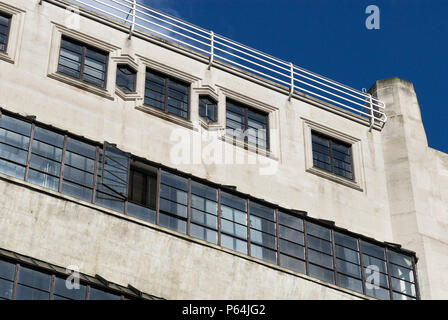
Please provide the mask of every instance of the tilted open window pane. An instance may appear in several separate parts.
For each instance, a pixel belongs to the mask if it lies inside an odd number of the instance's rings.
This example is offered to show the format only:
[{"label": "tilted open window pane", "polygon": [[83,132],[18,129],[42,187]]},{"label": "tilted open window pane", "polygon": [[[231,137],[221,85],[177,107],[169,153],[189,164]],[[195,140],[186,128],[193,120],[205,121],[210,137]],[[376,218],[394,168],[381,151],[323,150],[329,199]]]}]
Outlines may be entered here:
[{"label": "tilted open window pane", "polygon": [[128,93],[135,92],[136,88],[136,74],[137,74],[135,70],[126,65],[118,65],[117,68],[116,80],[116,84],[123,92]]},{"label": "tilted open window pane", "polygon": [[120,150],[109,143],[105,142],[103,152],[102,175],[101,183],[108,189],[112,192],[124,198],[128,197],[127,196],[128,178],[128,174],[130,162],[130,158],[128,154]]},{"label": "tilted open window pane", "polygon": [[200,96],[199,99],[199,113],[200,117],[206,121],[208,123],[212,123],[217,121],[217,102],[212,99],[206,96]]}]

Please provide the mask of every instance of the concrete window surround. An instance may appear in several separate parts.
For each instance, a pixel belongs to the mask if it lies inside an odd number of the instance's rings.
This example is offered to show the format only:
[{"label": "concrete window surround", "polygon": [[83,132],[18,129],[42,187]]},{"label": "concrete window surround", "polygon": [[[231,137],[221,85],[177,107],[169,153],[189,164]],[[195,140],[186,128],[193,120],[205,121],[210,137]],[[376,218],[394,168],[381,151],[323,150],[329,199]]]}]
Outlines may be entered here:
[{"label": "concrete window surround", "polygon": [[[302,118],[304,133],[305,169],[308,172],[355,189],[363,192],[364,180],[362,162],[361,140],[341,132],[304,118]],[[352,155],[352,167],[354,176],[353,180],[350,180],[314,166],[313,164],[312,141],[312,130],[351,145]]]},{"label": "concrete window surround", "polygon": [[[79,88],[108,99],[113,100],[114,98],[113,94],[115,91],[115,77],[117,64],[112,62],[113,57],[119,56],[118,55],[119,48],[72,29],[70,29],[56,23],[53,23],[53,31],[51,37],[51,45],[48,65],[47,76],[54,79]],[[58,72],[59,52],[60,54],[61,40],[63,35],[69,37],[96,48],[104,51],[108,53],[106,80],[106,88],[101,88],[96,86]]]},{"label": "concrete window surround", "polygon": [[11,16],[10,21],[9,33],[8,37],[7,46],[5,51],[0,51],[0,59],[13,64],[17,62],[19,55],[20,49],[20,45],[22,41],[22,37],[24,21],[25,11],[19,8],[0,2],[0,11]]}]

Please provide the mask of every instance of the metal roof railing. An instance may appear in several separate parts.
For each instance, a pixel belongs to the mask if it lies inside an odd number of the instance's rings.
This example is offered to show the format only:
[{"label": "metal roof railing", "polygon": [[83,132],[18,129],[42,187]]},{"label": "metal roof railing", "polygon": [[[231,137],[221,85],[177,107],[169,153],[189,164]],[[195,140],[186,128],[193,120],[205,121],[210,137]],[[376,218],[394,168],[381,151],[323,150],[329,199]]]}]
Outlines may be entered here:
[{"label": "metal roof railing", "polygon": [[386,123],[387,119],[385,112],[385,103],[377,99],[370,94],[353,88],[312,72],[286,61],[277,58],[190,23],[139,3],[135,0],[44,0],[51,2],[58,2],[65,5],[69,4],[85,8],[129,26],[129,38],[133,35],[136,30],[143,31],[173,42],[203,54],[209,58],[209,68],[217,61],[221,61],[285,86],[289,89],[289,100],[295,92],[300,92],[370,120],[370,130],[376,123],[382,126]]}]

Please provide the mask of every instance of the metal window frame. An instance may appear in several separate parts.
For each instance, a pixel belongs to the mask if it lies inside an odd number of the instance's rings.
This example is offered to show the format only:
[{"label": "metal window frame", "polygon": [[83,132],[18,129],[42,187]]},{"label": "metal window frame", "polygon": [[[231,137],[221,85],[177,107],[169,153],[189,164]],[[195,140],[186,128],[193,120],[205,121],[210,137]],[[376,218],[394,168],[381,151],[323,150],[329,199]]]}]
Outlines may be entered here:
[{"label": "metal window frame", "polygon": [[[136,93],[137,79],[137,74],[138,72],[128,64],[122,63],[118,64],[117,63],[116,86],[126,94]],[[117,81],[118,77],[118,73],[120,72],[122,73],[121,69],[119,69],[123,67],[125,67],[133,72],[132,76],[133,78],[133,88],[129,91],[124,91],[120,85],[118,85]]]},{"label": "metal window frame", "polygon": [[[59,71],[59,69],[57,72],[78,80],[93,86],[104,89],[107,87],[107,75],[109,64],[109,60],[110,56],[109,52],[102,50],[90,45],[83,42],[70,37],[63,34],[61,37],[61,42],[59,55],[58,60],[58,68],[59,68],[62,46],[62,40],[68,41],[81,47],[82,50],[79,77],[75,77]],[[86,49],[88,49],[100,54],[104,54],[106,62],[105,63],[104,78],[104,82],[103,86],[99,86],[87,81],[83,80],[84,70],[85,67]]]},{"label": "metal window frame", "polygon": [[[244,110],[244,139],[243,141],[245,145],[244,147],[247,151],[249,149],[249,145],[255,146],[257,151],[260,150],[270,151],[270,144],[269,113],[259,110],[256,108],[252,107],[233,99],[226,98],[226,123],[227,121],[227,103],[230,102],[235,106],[240,108]],[[257,143],[255,144],[248,142],[248,136],[247,132],[248,128],[248,114],[249,110],[263,116],[266,120],[266,147],[258,146],[258,136],[257,139]],[[233,138],[235,140],[237,139],[234,135]],[[226,127],[227,130],[227,124]]]},{"label": "metal window frame", "polygon": [[[146,68],[145,80],[145,91],[150,89],[146,85],[147,80],[148,82],[148,74],[153,74],[160,77],[164,79],[164,89],[163,87],[164,93],[164,111],[158,108],[150,105],[145,102],[146,95],[144,95],[143,104],[150,107],[158,110],[167,114],[186,120],[190,120],[191,112],[191,101],[190,103],[191,95],[191,83],[190,83],[167,74],[150,68]],[[187,117],[185,118],[181,116],[168,111],[168,97],[169,83],[170,81],[177,82],[185,85],[187,89]]]}]

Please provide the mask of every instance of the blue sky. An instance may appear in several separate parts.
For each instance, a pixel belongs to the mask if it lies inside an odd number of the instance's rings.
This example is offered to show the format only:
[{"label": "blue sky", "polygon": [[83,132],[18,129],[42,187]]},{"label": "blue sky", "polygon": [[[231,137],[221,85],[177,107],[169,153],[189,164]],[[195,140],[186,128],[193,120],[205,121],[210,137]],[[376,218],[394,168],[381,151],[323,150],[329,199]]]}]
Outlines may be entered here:
[{"label": "blue sky", "polygon": [[[429,145],[448,154],[448,103],[444,100],[446,77],[448,73],[448,0],[257,0],[143,0],[146,4],[232,39],[358,89],[369,88],[376,80],[397,76],[412,82],[418,96]],[[377,5],[380,10],[380,30],[369,30],[364,26],[367,15],[364,11],[368,5]]]}]

